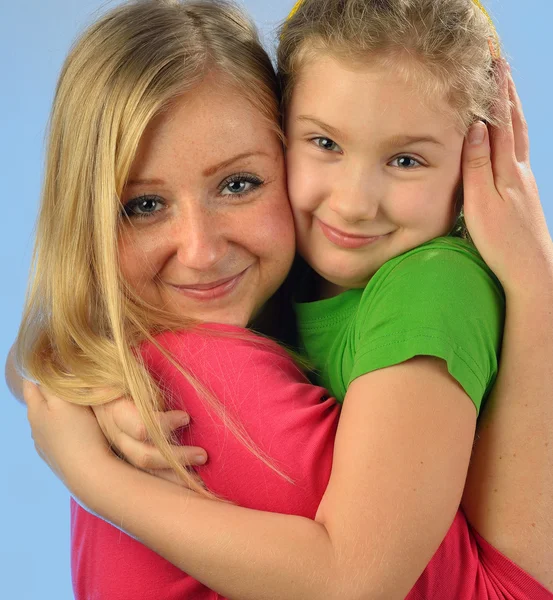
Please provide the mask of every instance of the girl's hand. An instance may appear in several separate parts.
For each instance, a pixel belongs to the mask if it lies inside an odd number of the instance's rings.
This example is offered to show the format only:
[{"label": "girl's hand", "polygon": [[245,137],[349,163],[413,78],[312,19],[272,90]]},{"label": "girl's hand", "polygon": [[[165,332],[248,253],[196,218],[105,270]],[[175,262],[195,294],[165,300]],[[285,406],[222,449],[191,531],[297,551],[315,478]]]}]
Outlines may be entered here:
[{"label": "girl's hand", "polygon": [[77,494],[85,477],[93,471],[101,470],[106,461],[117,460],[110,450],[107,442],[90,408],[69,403],[53,395],[29,381],[23,381],[23,393],[27,407],[27,416],[30,424],[35,447],[38,453],[71,492]]},{"label": "girl's hand", "polygon": [[[159,451],[149,440],[147,431],[132,400],[124,397],[103,405],[92,407],[102,431],[114,450],[128,462],[140,469],[165,478],[171,473],[169,464]],[[178,462],[186,466],[194,466],[206,464],[207,459],[206,451],[198,447],[173,444],[172,448],[174,456]],[[157,417],[164,432],[170,439],[177,430],[188,425],[190,421],[189,415],[182,411],[157,412]],[[177,478],[168,477],[174,481],[181,481]]]},{"label": "girl's hand", "polygon": [[549,293],[553,288],[553,246],[540,202],[537,186],[530,165],[528,130],[518,95],[507,62],[499,61],[497,74],[500,85],[500,96],[497,109],[502,125],[488,129],[484,123],[475,123],[469,131],[465,143],[463,159],[464,209],[468,230],[483,258],[499,278],[506,292],[534,296],[545,288]]}]

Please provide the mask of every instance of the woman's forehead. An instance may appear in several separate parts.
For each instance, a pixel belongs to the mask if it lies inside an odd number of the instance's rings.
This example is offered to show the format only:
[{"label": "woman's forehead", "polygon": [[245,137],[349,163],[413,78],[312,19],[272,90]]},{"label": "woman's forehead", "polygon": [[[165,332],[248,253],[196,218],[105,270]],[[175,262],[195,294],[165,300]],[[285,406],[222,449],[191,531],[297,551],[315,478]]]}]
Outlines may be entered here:
[{"label": "woman's forehead", "polygon": [[262,112],[249,101],[246,95],[234,86],[222,86],[220,82],[206,81],[196,88],[178,97],[150,122],[143,134],[133,166],[133,170],[163,163],[168,157],[178,160],[192,156],[201,163],[227,160],[236,155],[274,155],[280,148],[277,134]]}]

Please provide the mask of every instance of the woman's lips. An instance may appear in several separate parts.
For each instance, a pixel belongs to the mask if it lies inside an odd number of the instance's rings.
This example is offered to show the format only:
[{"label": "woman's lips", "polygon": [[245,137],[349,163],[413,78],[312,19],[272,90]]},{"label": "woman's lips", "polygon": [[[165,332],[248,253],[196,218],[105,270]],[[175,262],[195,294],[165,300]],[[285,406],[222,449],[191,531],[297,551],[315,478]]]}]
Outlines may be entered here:
[{"label": "woman's lips", "polygon": [[250,267],[248,267],[237,275],[204,284],[184,285],[169,284],[180,293],[193,299],[203,301],[219,299],[231,293],[238,285]]},{"label": "woman's lips", "polygon": [[378,241],[389,234],[374,236],[365,236],[344,232],[335,228],[331,227],[319,219],[314,217],[325,236],[331,242],[340,247],[350,249],[357,249],[369,245]]}]

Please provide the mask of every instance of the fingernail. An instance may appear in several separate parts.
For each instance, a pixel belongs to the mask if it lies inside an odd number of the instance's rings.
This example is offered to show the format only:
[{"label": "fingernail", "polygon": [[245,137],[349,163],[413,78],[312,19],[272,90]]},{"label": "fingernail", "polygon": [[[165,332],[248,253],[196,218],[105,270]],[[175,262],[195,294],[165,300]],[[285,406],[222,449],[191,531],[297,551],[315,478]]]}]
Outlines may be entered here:
[{"label": "fingernail", "polygon": [[484,141],[486,129],[485,128],[485,124],[481,122],[476,123],[470,128],[468,138],[469,144],[474,145],[479,145]]},{"label": "fingernail", "polygon": [[180,427],[187,426],[190,422],[190,417],[188,414],[184,414],[181,419],[181,423]]},{"label": "fingernail", "polygon": [[199,454],[194,457],[194,464],[199,465],[203,465],[207,462],[207,458],[206,456],[202,454]]}]

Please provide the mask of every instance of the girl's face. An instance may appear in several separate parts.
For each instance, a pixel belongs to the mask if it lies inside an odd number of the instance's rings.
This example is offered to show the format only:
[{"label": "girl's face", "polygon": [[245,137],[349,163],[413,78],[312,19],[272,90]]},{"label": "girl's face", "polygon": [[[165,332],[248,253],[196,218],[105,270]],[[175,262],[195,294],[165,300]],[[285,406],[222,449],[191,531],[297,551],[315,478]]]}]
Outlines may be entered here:
[{"label": "girl's face", "polygon": [[[446,101],[440,98],[422,98],[417,86],[407,83],[397,75],[377,65],[349,68],[334,58],[322,55],[304,66],[292,95],[286,123],[288,143],[288,187],[295,220],[298,250],[315,271],[338,288],[364,287],[375,272],[387,260],[449,231],[455,220],[455,195],[460,183],[463,136]],[[331,293],[340,291],[333,287]]]},{"label": "girl's face", "polygon": [[294,256],[294,228],[286,191],[284,166],[281,143],[261,114],[223,77],[210,75],[199,87],[184,95],[151,122],[142,138],[122,199],[124,209],[119,238],[119,260],[123,276],[137,295],[152,305],[198,320],[244,326],[276,290],[287,274]]}]

